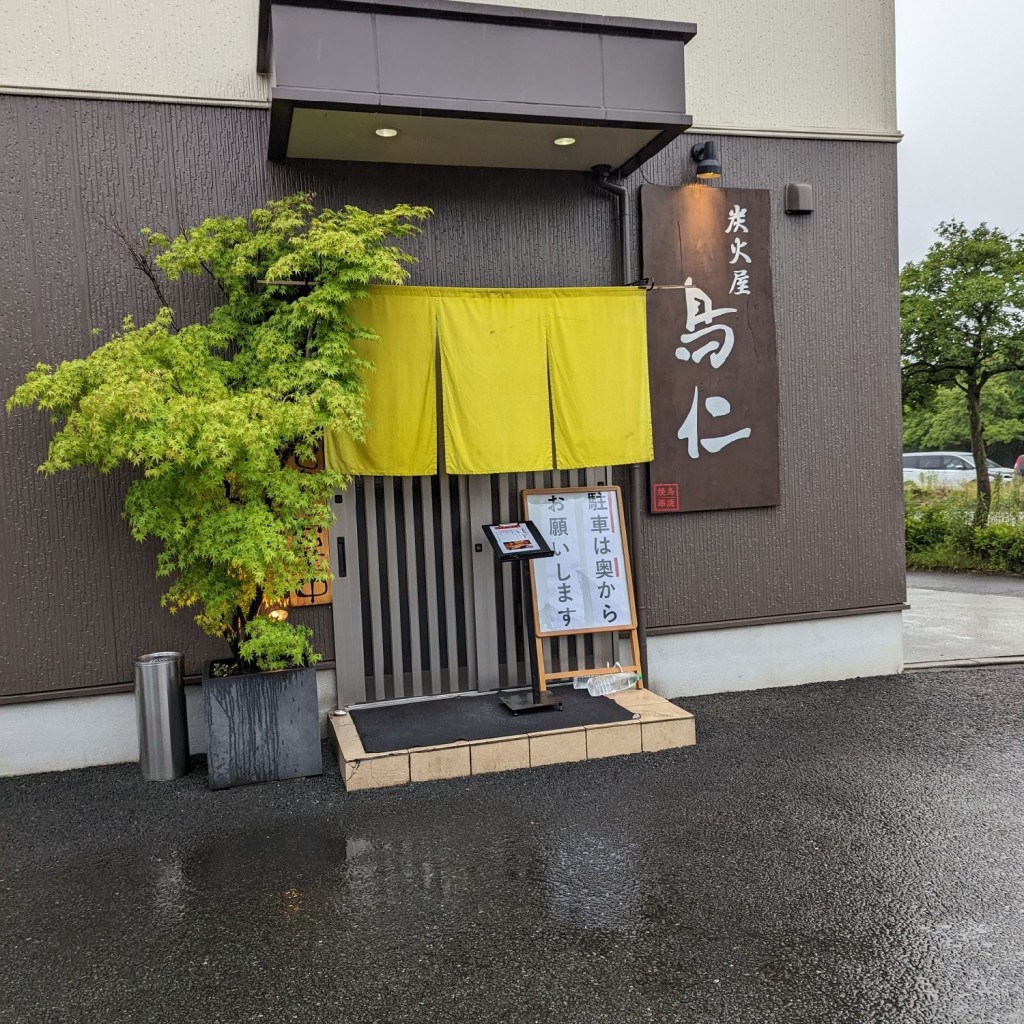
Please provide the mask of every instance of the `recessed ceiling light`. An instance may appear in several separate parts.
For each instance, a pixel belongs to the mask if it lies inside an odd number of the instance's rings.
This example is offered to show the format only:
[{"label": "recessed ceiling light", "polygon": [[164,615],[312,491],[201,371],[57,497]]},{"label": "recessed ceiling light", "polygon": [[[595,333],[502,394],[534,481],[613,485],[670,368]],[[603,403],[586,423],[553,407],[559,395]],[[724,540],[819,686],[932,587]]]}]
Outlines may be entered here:
[{"label": "recessed ceiling light", "polygon": [[376,135],[383,138],[393,138],[399,134],[398,130],[393,128],[379,128],[374,131]]},{"label": "recessed ceiling light", "polygon": [[572,137],[559,137],[554,140],[554,144],[557,146],[570,146],[576,143],[576,139]]}]

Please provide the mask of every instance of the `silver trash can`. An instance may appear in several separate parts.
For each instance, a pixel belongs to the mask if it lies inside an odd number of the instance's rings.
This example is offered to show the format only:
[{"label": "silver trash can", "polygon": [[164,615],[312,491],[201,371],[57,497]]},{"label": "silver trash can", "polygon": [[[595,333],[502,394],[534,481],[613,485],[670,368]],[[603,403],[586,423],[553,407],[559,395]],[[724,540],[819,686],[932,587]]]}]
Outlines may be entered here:
[{"label": "silver trash can", "polygon": [[190,769],[186,709],[183,678],[183,655],[176,652],[157,652],[136,658],[134,671],[139,743],[139,760],[142,776],[147,781],[168,781],[185,775]]}]

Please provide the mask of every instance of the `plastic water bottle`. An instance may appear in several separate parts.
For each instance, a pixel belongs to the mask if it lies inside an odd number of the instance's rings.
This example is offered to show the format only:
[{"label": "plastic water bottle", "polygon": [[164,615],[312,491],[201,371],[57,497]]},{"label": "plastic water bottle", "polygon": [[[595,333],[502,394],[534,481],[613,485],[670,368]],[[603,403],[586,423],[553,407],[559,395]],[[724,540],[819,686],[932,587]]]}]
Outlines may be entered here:
[{"label": "plastic water bottle", "polygon": [[640,678],[637,673],[614,673],[601,676],[594,676],[589,679],[586,686],[588,693],[592,696],[604,695],[625,690],[634,687]]}]

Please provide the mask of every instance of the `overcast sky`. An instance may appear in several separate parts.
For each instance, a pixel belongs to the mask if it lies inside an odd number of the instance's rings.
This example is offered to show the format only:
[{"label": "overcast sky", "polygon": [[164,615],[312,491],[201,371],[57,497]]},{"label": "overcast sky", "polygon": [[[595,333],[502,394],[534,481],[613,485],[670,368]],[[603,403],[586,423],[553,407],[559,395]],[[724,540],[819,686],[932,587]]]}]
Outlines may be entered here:
[{"label": "overcast sky", "polygon": [[1024,229],[1024,0],[896,0],[898,125],[905,138],[898,146],[900,241],[901,263],[924,255],[939,220],[958,218],[973,226],[982,220],[1010,232]]}]

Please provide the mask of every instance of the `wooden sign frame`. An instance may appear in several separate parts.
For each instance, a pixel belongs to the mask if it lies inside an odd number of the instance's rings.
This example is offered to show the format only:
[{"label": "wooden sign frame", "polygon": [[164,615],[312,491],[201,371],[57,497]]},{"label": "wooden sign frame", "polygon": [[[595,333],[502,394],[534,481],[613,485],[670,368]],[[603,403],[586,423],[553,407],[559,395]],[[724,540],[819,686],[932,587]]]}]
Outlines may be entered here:
[{"label": "wooden sign frame", "polygon": [[643,275],[657,282],[647,294],[648,356],[655,460],[648,465],[649,513],[657,515],[780,505],[779,376],[772,266],[772,195],[767,189],[680,187],[643,184],[640,190]]},{"label": "wooden sign frame", "polygon": [[[637,624],[635,597],[628,539],[623,529],[621,537],[624,570],[627,586],[632,625],[625,628],[613,625],[581,629],[541,632],[536,575],[536,568],[533,562],[528,563],[533,627],[540,691],[545,691],[549,680],[568,679],[583,675],[605,675],[628,671],[642,673]],[[554,672],[545,672],[544,640],[568,636],[580,636],[600,633],[630,634],[632,664]],[[528,496],[540,494],[549,495],[605,492],[614,494],[620,524],[624,524],[624,518],[621,488],[616,485],[600,485],[588,487],[534,488],[521,490],[521,500],[524,519],[529,519]],[[642,677],[637,683],[637,688],[643,688],[644,684]]]}]

